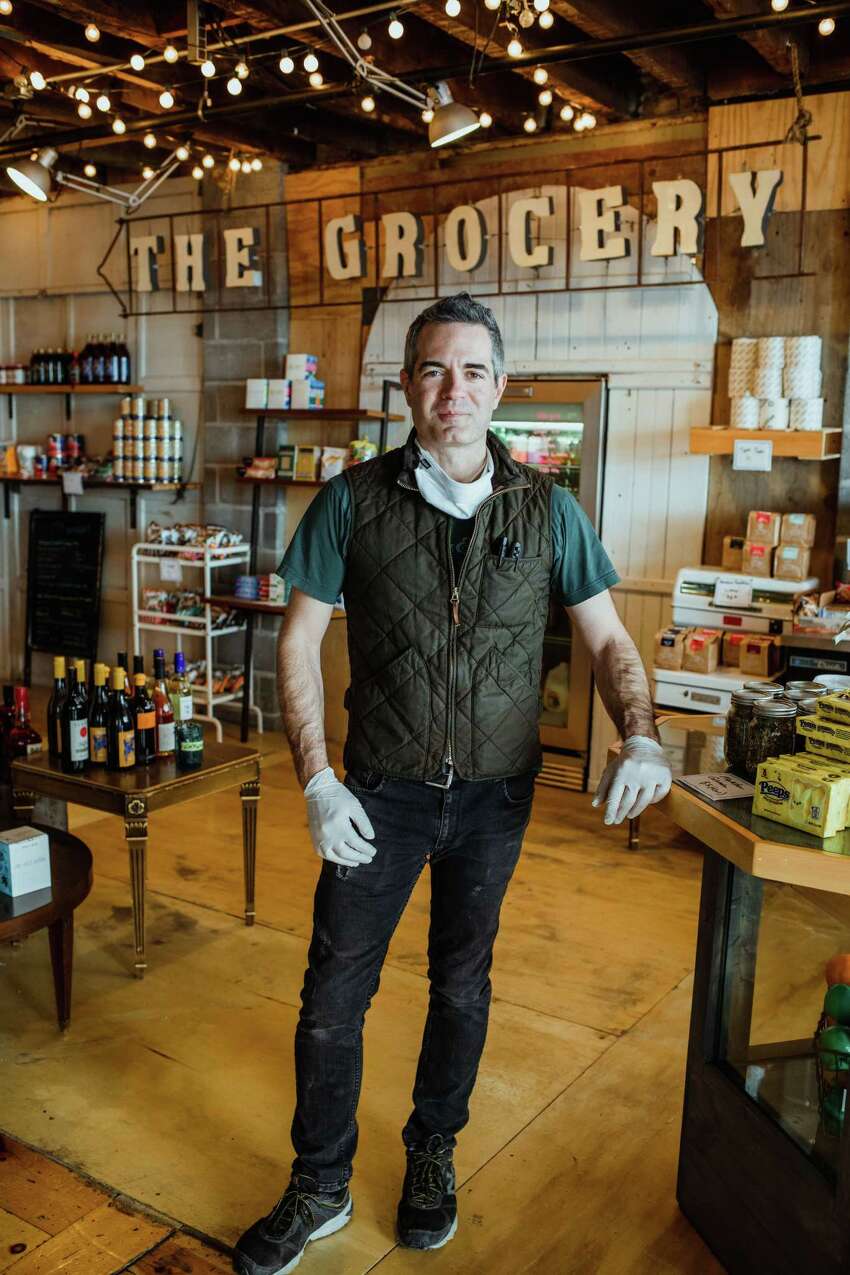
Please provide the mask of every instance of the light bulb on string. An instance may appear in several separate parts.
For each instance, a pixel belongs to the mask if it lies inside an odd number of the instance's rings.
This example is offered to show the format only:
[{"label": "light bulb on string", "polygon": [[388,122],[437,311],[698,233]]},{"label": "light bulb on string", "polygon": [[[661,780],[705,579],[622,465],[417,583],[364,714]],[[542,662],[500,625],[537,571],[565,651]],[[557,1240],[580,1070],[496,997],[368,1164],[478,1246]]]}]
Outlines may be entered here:
[{"label": "light bulb on string", "polygon": [[291,74],[295,68],[295,63],[291,56],[285,55],[279,60],[279,70],[284,74]]},{"label": "light bulb on string", "polygon": [[100,31],[96,24],[90,23],[86,25],[84,30],[85,38],[93,43],[99,41],[100,37]]},{"label": "light bulb on string", "polygon": [[251,162],[246,159],[241,162],[241,170],[243,174],[250,174],[252,170]]},{"label": "light bulb on string", "polygon": [[76,88],[74,96],[80,102],[88,103],[90,96],[88,90],[81,86]]},{"label": "light bulb on string", "polygon": [[199,165],[195,165],[192,170],[192,177],[196,180],[200,180],[204,177],[204,172],[203,168]]},{"label": "light bulb on string", "polygon": [[523,29],[530,29],[534,24],[534,15],[532,11],[528,9],[523,9],[520,13],[518,21],[519,21],[519,26]]},{"label": "light bulb on string", "polygon": [[142,176],[145,181],[150,180],[154,175],[155,170],[149,165],[145,165],[142,169]]},{"label": "light bulb on string", "polygon": [[203,157],[201,161],[202,166],[207,169],[213,169],[215,162],[214,158],[211,153],[206,153]]},{"label": "light bulb on string", "polygon": [[367,30],[363,30],[357,38],[357,46],[361,51],[365,52],[371,49],[372,45],[372,40]]},{"label": "light bulb on string", "polygon": [[247,64],[244,60],[240,60],[235,67],[235,74],[242,80],[247,79],[249,74],[249,69]]},{"label": "light bulb on string", "polygon": [[149,131],[144,134],[143,141],[144,146],[148,149],[152,149],[156,146],[157,142],[155,134]]},{"label": "light bulb on string", "polygon": [[39,70],[35,69],[30,72],[29,79],[30,83],[35,90],[40,91],[46,87],[46,80],[42,73]]},{"label": "light bulb on string", "polygon": [[309,73],[315,72],[319,67],[319,62],[317,57],[314,53],[310,52],[305,57],[302,64],[305,71]]},{"label": "light bulb on string", "polygon": [[13,11],[13,7],[12,0],[0,0],[0,13],[4,16],[9,16]]},{"label": "light bulb on string", "polygon": [[80,118],[87,120],[91,118],[92,114],[92,107],[86,102],[81,102],[78,103],[77,112]]},{"label": "light bulb on string", "polygon": [[107,94],[101,93],[97,98],[95,103],[98,110],[105,113],[111,109],[111,101]]},{"label": "light bulb on string", "polygon": [[209,79],[215,77],[216,69],[215,63],[212,58],[208,58],[201,64],[200,69],[202,76]]},{"label": "light bulb on string", "polygon": [[509,43],[507,47],[507,52],[510,57],[517,58],[521,57],[523,54],[523,47],[519,39],[515,35]]},{"label": "light bulb on string", "polygon": [[181,145],[176,148],[175,154],[182,163],[189,159],[189,150],[185,145]]},{"label": "light bulb on string", "polygon": [[492,117],[488,112],[484,111],[479,116],[479,123],[481,128],[488,128],[492,126]]},{"label": "light bulb on string", "polygon": [[573,120],[575,113],[574,108],[569,103],[565,103],[561,108],[559,113],[561,121],[568,122]]},{"label": "light bulb on string", "polygon": [[177,62],[179,58],[179,52],[173,45],[168,44],[163,51],[163,57],[166,62],[170,64],[173,64]]},{"label": "light bulb on string", "polygon": [[461,7],[460,0],[446,0],[445,5],[445,12],[450,17],[457,17],[461,11]]},{"label": "light bulb on string", "polygon": [[547,10],[540,14],[538,22],[541,29],[550,29],[554,23],[554,17],[551,10]]},{"label": "light bulb on string", "polygon": [[238,96],[242,91],[242,82],[238,77],[232,76],[227,82],[227,92],[233,96]]},{"label": "light bulb on string", "polygon": [[366,95],[362,99],[360,104],[362,109],[365,113],[374,113],[376,105],[374,97],[370,95]]},{"label": "light bulb on string", "polygon": [[171,109],[174,105],[175,100],[171,90],[166,89],[159,94],[159,104],[165,109]]},{"label": "light bulb on string", "polygon": [[771,7],[774,12],[783,12],[788,6],[789,0],[771,0]]},{"label": "light bulb on string", "polygon": [[431,123],[434,117],[434,110],[430,107],[426,107],[421,113],[421,118],[424,123],[429,124]]},{"label": "light bulb on string", "polygon": [[523,127],[526,132],[530,134],[537,130],[537,122],[533,116],[527,116],[524,121]]},{"label": "light bulb on string", "polygon": [[251,161],[251,168],[254,172],[258,172],[262,170],[263,166],[262,159],[258,156],[254,156]]},{"label": "light bulb on string", "polygon": [[126,124],[121,117],[116,117],[112,123],[112,128],[113,132],[119,135],[123,135],[126,131]]},{"label": "light bulb on string", "polygon": [[239,172],[241,167],[241,162],[238,157],[232,155],[228,163],[228,168],[233,172]]},{"label": "light bulb on string", "polygon": [[137,52],[132,54],[129,60],[132,69],[139,72],[145,69],[145,60],[143,56]]},{"label": "light bulb on string", "polygon": [[835,19],[831,17],[823,17],[818,24],[818,33],[822,36],[830,36],[834,31],[836,26]]},{"label": "light bulb on string", "polygon": [[323,77],[321,71],[315,71],[309,75],[309,82],[312,87],[317,88],[321,87],[323,83]]},{"label": "light bulb on string", "polygon": [[535,83],[542,86],[547,83],[549,76],[547,69],[541,66],[534,68],[533,79]]},{"label": "light bulb on string", "polygon": [[543,89],[538,96],[538,103],[542,106],[548,106],[552,103],[553,97],[553,92],[549,89]]},{"label": "light bulb on string", "polygon": [[89,162],[84,167],[84,175],[89,178],[95,178],[97,174],[97,168],[93,163]]},{"label": "light bulb on string", "polygon": [[392,39],[397,40],[401,39],[404,34],[404,25],[396,15],[390,22],[387,29],[388,34]]},{"label": "light bulb on string", "polygon": [[537,13],[542,13],[548,10],[550,6],[550,0],[533,0],[533,7]]},{"label": "light bulb on string", "polygon": [[485,0],[485,7],[490,10],[494,11],[498,10],[501,6],[501,0]]}]

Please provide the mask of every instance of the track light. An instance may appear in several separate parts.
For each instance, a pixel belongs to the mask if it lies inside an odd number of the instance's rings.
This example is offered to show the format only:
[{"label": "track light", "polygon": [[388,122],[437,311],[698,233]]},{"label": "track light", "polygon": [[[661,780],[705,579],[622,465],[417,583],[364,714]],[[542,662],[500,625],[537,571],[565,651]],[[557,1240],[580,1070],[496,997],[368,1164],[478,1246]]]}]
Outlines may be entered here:
[{"label": "track light", "polygon": [[177,49],[173,45],[168,44],[163,51],[163,57],[166,62],[170,64],[176,63],[179,58],[179,54]]},{"label": "track light", "polygon": [[357,38],[357,46],[361,51],[365,52],[371,49],[372,45],[372,40],[367,30],[363,30]]},{"label": "track light", "polygon": [[823,17],[818,24],[818,33],[822,36],[829,36],[834,32],[836,24],[834,18],[830,17]]},{"label": "track light", "polygon": [[460,14],[461,10],[460,0],[446,0],[445,7],[445,11],[448,16],[455,18]]},{"label": "track light", "polygon": [[374,97],[367,95],[361,100],[361,107],[364,112],[369,113],[374,112],[376,105]]},{"label": "track light", "polygon": [[144,134],[143,141],[144,146],[149,149],[153,149],[157,145],[157,140],[155,134],[149,131]]},{"label": "track light", "polygon": [[145,181],[150,180],[154,175],[154,169],[148,165],[144,165],[142,169],[142,176]]},{"label": "track light", "polygon": [[38,152],[36,158],[14,161],[6,167],[6,173],[16,186],[26,194],[40,202],[46,202],[51,191],[53,180],[52,169],[58,158],[58,152],[52,148],[45,148]]},{"label": "track light", "polygon": [[227,91],[233,96],[238,96],[242,91],[242,83],[240,79],[234,75],[227,82]]},{"label": "track light", "polygon": [[520,58],[523,54],[523,47],[519,39],[515,35],[509,43],[507,47],[507,52],[510,57],[515,58]]},{"label": "track light", "polygon": [[247,64],[244,60],[240,60],[236,65],[235,69],[235,73],[241,81],[242,80],[247,79],[249,74],[249,69]]},{"label": "track light", "polygon": [[139,72],[145,69],[145,60],[143,56],[137,52],[132,54],[129,60],[132,69]]},{"label": "track light", "polygon": [[204,172],[203,168],[199,165],[195,165],[192,170],[191,176],[196,180],[200,180],[204,177]]},{"label": "track light", "polygon": [[215,76],[216,70],[215,62],[211,58],[207,58],[201,65],[200,68],[201,74],[206,78],[211,78]]},{"label": "track light", "polygon": [[537,122],[533,116],[527,116],[524,121],[523,128],[528,133],[534,133],[537,129]]},{"label": "track light", "polygon": [[101,32],[94,22],[86,25],[84,32],[86,39],[93,43],[99,41]]},{"label": "track light", "polygon": [[182,162],[188,160],[190,152],[188,148],[184,145],[179,145],[176,149],[175,153],[177,158]]},{"label": "track light", "polygon": [[38,91],[43,90],[46,86],[46,81],[42,73],[38,69],[30,71],[29,80],[32,87]]},{"label": "track light", "polygon": [[404,26],[398,17],[394,17],[390,22],[387,29],[388,34],[392,39],[397,40],[401,39],[404,34]]},{"label": "track light", "polygon": [[542,86],[548,81],[549,75],[547,69],[541,66],[534,68],[533,77],[535,83]]},{"label": "track light", "polygon": [[159,96],[159,104],[165,109],[171,109],[174,105],[175,100],[171,91],[167,89],[164,89]]},{"label": "track light", "polygon": [[482,128],[487,128],[491,127],[493,120],[489,112],[484,111],[479,116],[479,123]]},{"label": "track light", "polygon": [[238,157],[232,155],[228,163],[229,170],[233,172],[239,172],[241,168],[241,162]]},{"label": "track light", "polygon": [[106,93],[100,93],[96,100],[96,105],[98,110],[105,113],[111,109],[111,103],[110,99]]},{"label": "track light", "polygon": [[86,102],[81,101],[78,105],[77,112],[80,118],[86,120],[90,119],[92,115],[92,107]]},{"label": "track light", "polygon": [[574,109],[570,104],[566,103],[561,107],[559,114],[562,121],[567,123],[573,120],[575,113]]},{"label": "track light", "polygon": [[279,62],[279,70],[284,74],[291,74],[295,68],[294,60],[288,55],[284,55]]},{"label": "track light", "polygon": [[538,96],[538,103],[542,106],[547,107],[552,103],[553,97],[553,92],[549,89],[543,89]]},{"label": "track light", "polygon": [[319,63],[318,59],[314,53],[310,52],[305,57],[302,64],[305,71],[311,74],[319,69]]},{"label": "track light", "polygon": [[258,172],[262,170],[263,166],[262,159],[258,156],[254,156],[251,161],[251,168],[254,172]]},{"label": "track light", "polygon": [[112,123],[112,128],[113,132],[119,135],[123,135],[126,131],[126,124],[121,117],[116,117]]},{"label": "track light", "polygon": [[548,29],[552,27],[554,23],[554,17],[551,10],[547,10],[540,14],[539,19],[539,25],[541,29]]},{"label": "track light", "polygon": [[448,86],[444,81],[439,81],[429,92],[429,97],[434,104],[434,116],[429,125],[429,142],[432,148],[437,148],[455,141],[480,127],[480,120],[470,108],[454,101]]},{"label": "track light", "polygon": [[95,178],[97,174],[97,168],[93,163],[89,162],[84,165],[84,175],[89,178]]},{"label": "track light", "polygon": [[318,88],[322,86],[323,82],[323,77],[321,71],[315,71],[309,75],[309,83],[314,88]]}]

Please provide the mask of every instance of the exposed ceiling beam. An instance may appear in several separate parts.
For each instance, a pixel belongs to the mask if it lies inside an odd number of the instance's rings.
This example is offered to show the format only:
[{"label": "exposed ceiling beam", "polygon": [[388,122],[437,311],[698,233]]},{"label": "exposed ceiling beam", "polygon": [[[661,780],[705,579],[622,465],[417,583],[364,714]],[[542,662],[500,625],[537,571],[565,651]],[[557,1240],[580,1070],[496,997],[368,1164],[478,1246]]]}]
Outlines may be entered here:
[{"label": "exposed ceiling beam", "polygon": [[[791,75],[791,58],[787,34],[767,29],[758,29],[741,36],[773,69],[783,75]],[[757,0],[707,0],[708,4],[718,19],[722,20],[743,17],[764,12]],[[800,35],[797,39],[801,68],[804,69],[808,60],[808,45],[804,36]],[[819,18],[820,14],[815,12],[814,16]]]},{"label": "exposed ceiling beam", "polygon": [[[622,35],[657,27],[659,16],[654,5],[645,0],[639,5],[618,0],[552,0],[551,10],[594,38]],[[694,97],[703,95],[705,88],[705,72],[696,60],[684,50],[675,47],[640,51],[626,54],[641,70],[680,93]]]},{"label": "exposed ceiling beam", "polygon": [[101,31],[125,40],[131,40],[149,47],[163,48],[167,41],[159,33],[146,4],[118,3],[108,3],[103,0],[87,0],[86,4],[75,0],[29,0],[30,4],[53,13],[63,19],[76,22],[83,28],[90,22],[95,23]]}]

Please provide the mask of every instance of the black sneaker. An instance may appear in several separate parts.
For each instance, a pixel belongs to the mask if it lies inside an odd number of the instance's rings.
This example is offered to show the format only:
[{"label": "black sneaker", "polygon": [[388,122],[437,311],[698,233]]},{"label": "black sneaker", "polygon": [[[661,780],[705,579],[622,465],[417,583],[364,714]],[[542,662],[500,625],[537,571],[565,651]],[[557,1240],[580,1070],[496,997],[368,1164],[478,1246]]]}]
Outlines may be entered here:
[{"label": "black sneaker", "polygon": [[404,1246],[421,1250],[437,1249],[448,1243],[457,1230],[456,1180],[451,1147],[445,1144],[440,1134],[433,1134],[422,1148],[407,1149],[407,1166],[397,1218],[399,1239]]},{"label": "black sneaker", "polygon": [[266,1217],[259,1219],[238,1240],[233,1252],[233,1266],[238,1275],[286,1275],[297,1266],[308,1243],[330,1235],[345,1226],[352,1216],[352,1200],[347,1186],[335,1193],[322,1193],[313,1180],[294,1176],[280,1200]]}]

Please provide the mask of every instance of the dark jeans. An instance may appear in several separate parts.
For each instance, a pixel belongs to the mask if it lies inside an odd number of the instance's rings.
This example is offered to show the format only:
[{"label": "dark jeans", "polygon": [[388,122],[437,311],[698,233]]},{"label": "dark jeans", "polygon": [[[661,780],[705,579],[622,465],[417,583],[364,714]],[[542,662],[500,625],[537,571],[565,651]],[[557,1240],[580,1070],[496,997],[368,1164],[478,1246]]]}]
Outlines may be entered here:
[{"label": "dark jeans", "polygon": [[356,1115],[362,1077],[362,1036],[365,1014],[377,989],[389,942],[426,861],[431,866],[431,912],[428,950],[430,998],[413,1094],[413,1110],[401,1136],[408,1147],[423,1143],[436,1132],[452,1145],[469,1118],[468,1107],[486,1037],[491,990],[489,975],[502,900],[516,864],[531,811],[534,774],[503,780],[453,783],[446,791],[422,783],[348,774],[345,781],[363,805],[374,827],[376,851],[373,862],[346,869],[324,861],[315,896],[313,932],[295,1042],[297,1102],[291,1133],[296,1156],[293,1169],[317,1179],[324,1189],[338,1188],[350,1179],[358,1134]]}]

